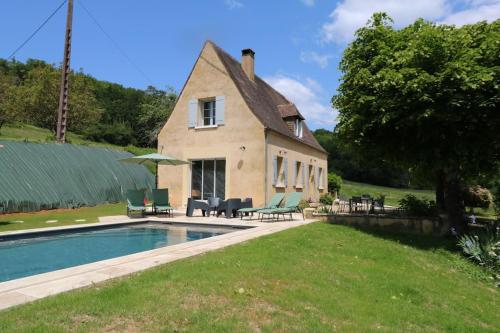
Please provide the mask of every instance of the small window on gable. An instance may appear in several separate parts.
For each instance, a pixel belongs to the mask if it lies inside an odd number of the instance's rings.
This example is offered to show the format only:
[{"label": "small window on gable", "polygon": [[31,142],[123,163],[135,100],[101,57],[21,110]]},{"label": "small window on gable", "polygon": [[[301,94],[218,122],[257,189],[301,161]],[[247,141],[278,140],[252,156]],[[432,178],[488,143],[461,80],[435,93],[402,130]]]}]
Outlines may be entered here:
[{"label": "small window on gable", "polygon": [[201,108],[200,121],[198,122],[198,126],[202,127],[209,126],[215,126],[216,124],[216,103],[215,99],[210,99],[212,100],[205,100],[201,101]]},{"label": "small window on gable", "polygon": [[303,121],[301,119],[297,118],[295,122],[295,136],[299,137],[297,138],[302,138],[303,136]]}]

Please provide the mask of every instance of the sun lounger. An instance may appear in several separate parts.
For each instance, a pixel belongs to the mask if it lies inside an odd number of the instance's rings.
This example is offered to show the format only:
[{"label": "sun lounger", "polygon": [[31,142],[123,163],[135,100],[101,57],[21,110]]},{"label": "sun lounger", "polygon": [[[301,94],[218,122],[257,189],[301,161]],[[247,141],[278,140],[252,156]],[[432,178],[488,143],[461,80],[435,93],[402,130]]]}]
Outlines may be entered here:
[{"label": "sun lounger", "polygon": [[269,203],[266,207],[250,208],[242,208],[238,210],[238,215],[239,213],[242,220],[243,216],[244,215],[251,214],[252,217],[255,212],[256,212],[260,210],[277,208],[282,200],[283,200],[284,194],[285,193],[276,193],[271,199]]},{"label": "sun lounger", "polygon": [[173,209],[174,208],[170,206],[169,201],[169,194],[168,189],[153,189],[152,191],[153,203],[153,209],[155,214],[161,213],[162,212],[166,212],[167,214],[172,216]]},{"label": "sun lounger", "polygon": [[126,196],[127,200],[127,216],[130,216],[130,213],[134,211],[139,211],[141,212],[141,216],[144,216],[144,214],[146,210],[146,206],[144,204],[145,195],[145,191],[143,190],[127,190]]},{"label": "sun lounger", "polygon": [[265,215],[277,215],[279,219],[279,215],[283,215],[284,219],[286,214],[289,214],[291,221],[292,219],[292,213],[297,212],[302,212],[303,218],[304,219],[303,213],[299,207],[300,201],[302,197],[302,193],[298,192],[292,192],[287,194],[285,198],[285,202],[283,207],[267,209],[258,210],[257,212],[261,217],[261,222]]}]

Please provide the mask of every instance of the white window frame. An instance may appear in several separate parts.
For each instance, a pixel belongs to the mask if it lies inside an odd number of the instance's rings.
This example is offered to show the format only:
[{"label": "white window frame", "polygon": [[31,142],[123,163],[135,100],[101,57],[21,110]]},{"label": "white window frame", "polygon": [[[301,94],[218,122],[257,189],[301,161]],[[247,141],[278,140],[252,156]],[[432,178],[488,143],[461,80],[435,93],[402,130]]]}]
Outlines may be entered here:
[{"label": "white window frame", "polygon": [[303,123],[301,119],[297,118],[295,122],[295,136],[299,138],[302,138],[303,136]]},{"label": "white window frame", "polygon": [[[216,105],[216,100],[215,98],[211,98],[209,99],[203,99],[199,100],[197,123],[196,128],[208,128],[217,127],[216,120],[216,112],[217,114]],[[205,117],[205,107],[206,103],[210,103],[211,107],[213,108],[209,110],[211,114],[209,117]],[[205,123],[205,119],[210,119],[210,122],[207,126]]]},{"label": "white window frame", "polygon": [[285,165],[285,158],[282,156],[277,156],[277,177],[275,187],[278,188],[286,188],[285,177],[285,169],[284,171]]},{"label": "white window frame", "polygon": [[302,176],[302,172],[303,165],[302,161],[295,161],[295,173],[296,171],[295,178],[295,182],[294,187],[298,189],[300,189],[304,188],[304,186]]},{"label": "white window frame", "polygon": [[320,167],[318,167],[318,189],[320,190],[324,190],[324,168]]}]

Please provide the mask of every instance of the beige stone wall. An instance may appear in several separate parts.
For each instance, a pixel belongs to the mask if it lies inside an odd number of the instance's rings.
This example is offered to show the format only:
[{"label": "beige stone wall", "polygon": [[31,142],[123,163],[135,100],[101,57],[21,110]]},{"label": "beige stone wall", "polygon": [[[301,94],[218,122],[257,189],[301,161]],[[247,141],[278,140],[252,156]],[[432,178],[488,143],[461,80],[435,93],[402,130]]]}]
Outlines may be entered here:
[{"label": "beige stone wall", "polygon": [[[163,154],[170,155],[184,160],[226,158],[226,198],[237,197],[252,197],[255,205],[264,204],[264,142],[264,127],[248,108],[215,52],[210,44],[206,44],[185,86],[169,120],[158,136],[158,151]],[[200,99],[225,95],[225,124],[214,128],[197,129],[188,127],[188,104],[191,99]],[[184,207],[190,194],[191,180],[190,166],[159,166],[159,186],[163,188],[169,188],[171,204],[176,207]],[[245,151],[239,148],[245,145]]]},{"label": "beige stone wall", "polygon": [[[320,195],[327,192],[327,157],[326,153],[321,152],[307,145],[298,143],[282,135],[272,132],[268,132],[268,149],[267,153],[268,157],[267,173],[268,177],[268,183],[267,187],[268,199],[274,194],[278,192],[290,192],[295,191],[302,192],[304,199],[310,199],[317,201]],[[288,183],[286,187],[279,180],[277,186],[272,184],[274,170],[273,161],[273,156],[277,156],[288,159]],[[293,164],[297,161],[302,162],[302,167],[306,167],[305,179],[306,177],[306,184],[298,184],[298,186],[294,186],[294,179],[293,174],[295,169]],[[311,177],[313,173],[309,174],[309,165],[313,169],[320,166],[323,170],[323,181],[324,189],[319,189],[317,185],[315,186]],[[299,170],[299,179],[298,183],[301,183],[301,173]]]}]

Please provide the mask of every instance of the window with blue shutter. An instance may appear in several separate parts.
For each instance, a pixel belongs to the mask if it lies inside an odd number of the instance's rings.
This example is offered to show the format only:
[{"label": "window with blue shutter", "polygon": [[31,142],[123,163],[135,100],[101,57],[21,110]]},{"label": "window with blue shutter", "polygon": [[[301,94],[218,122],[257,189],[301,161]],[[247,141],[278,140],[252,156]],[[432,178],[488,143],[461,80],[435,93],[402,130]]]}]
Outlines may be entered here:
[{"label": "window with blue shutter", "polygon": [[272,184],[275,186],[277,182],[278,176],[278,160],[276,155],[273,155],[273,177]]},{"label": "window with blue shutter", "polygon": [[216,121],[216,125],[222,125],[224,124],[225,114],[225,97],[223,96],[217,96],[216,99],[216,110],[215,115]]},{"label": "window with blue shutter", "polygon": [[305,163],[303,162],[301,162],[302,166],[301,168],[302,170],[301,169],[302,175],[302,188],[303,186],[303,189],[306,184],[305,168]]},{"label": "window with blue shutter", "polygon": [[288,185],[288,159],[286,158],[284,158],[283,163],[283,168],[284,182],[284,186],[287,187]]},{"label": "window with blue shutter", "polygon": [[294,165],[293,176],[293,186],[295,187],[297,186],[298,170],[298,163],[300,162],[296,161],[295,161]]},{"label": "window with blue shutter", "polygon": [[198,110],[198,100],[194,99],[192,99],[189,101],[188,110],[188,127],[196,127]]}]

